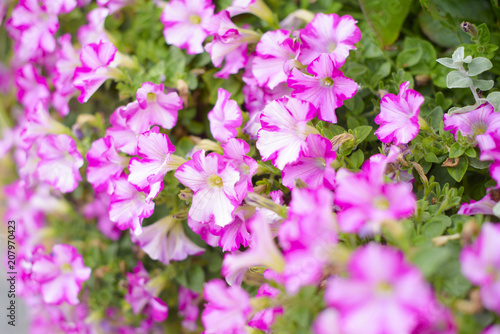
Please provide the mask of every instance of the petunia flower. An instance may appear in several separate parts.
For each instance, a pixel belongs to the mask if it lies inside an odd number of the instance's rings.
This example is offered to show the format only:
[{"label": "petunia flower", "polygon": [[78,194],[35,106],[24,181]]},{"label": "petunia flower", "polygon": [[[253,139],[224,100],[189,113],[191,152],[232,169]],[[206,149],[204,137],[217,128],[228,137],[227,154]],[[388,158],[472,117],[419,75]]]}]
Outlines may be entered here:
[{"label": "petunia flower", "polygon": [[109,9],[110,14],[114,13],[118,11],[125,6],[133,4],[135,0],[97,0],[97,5],[100,7],[105,7]]},{"label": "petunia flower", "polygon": [[[472,200],[468,203],[463,203],[458,210],[457,214],[468,215],[470,216],[478,214],[494,215],[493,210],[494,207],[497,203],[497,201],[493,200],[488,190],[488,194],[478,201]],[[491,189],[487,189],[496,192],[500,191],[497,189]]]},{"label": "petunia flower", "polygon": [[166,303],[158,297],[160,292],[163,287],[163,280],[161,276],[151,280],[148,273],[140,261],[137,266],[134,268],[133,273],[127,273],[128,291],[124,299],[131,305],[133,314],[137,314],[141,313],[146,314],[152,319],[157,322],[162,322],[168,317],[168,307]]},{"label": "petunia flower", "polygon": [[[256,328],[266,333],[271,332],[271,328],[277,316],[284,314],[284,308],[280,304],[275,306],[271,306],[258,311],[255,314],[252,318],[247,324],[251,327]],[[262,300],[266,299],[271,301],[277,297],[280,293],[279,289],[272,287],[269,284],[265,283],[259,287],[259,289],[254,299],[257,304]]]},{"label": "petunia flower", "polygon": [[189,331],[194,331],[198,328],[197,321],[199,314],[199,300],[198,302],[199,293],[184,287],[180,284],[178,294],[178,315],[183,318],[181,324],[183,328]]},{"label": "petunia flower", "polygon": [[198,255],[206,251],[194,243],[186,236],[181,221],[176,220],[171,216],[167,216],[154,223],[143,228],[143,233],[135,238],[141,249],[153,259],[158,260],[167,265],[172,261],[181,261],[185,259],[190,255]]},{"label": "petunia flower", "polygon": [[251,13],[265,21],[272,23],[274,19],[273,17],[273,13],[263,0],[233,0],[230,6],[225,9],[230,13],[231,16],[239,15],[245,13]]},{"label": "petunia flower", "polygon": [[120,111],[122,116],[126,118],[126,125],[132,130],[137,133],[142,133],[149,130],[152,125],[159,125],[166,129],[170,129],[174,127],[177,121],[178,111],[183,108],[183,104],[182,100],[176,92],[165,94],[163,84],[157,85],[146,81],[136,92],[137,102],[132,102]]},{"label": "petunia flower", "polygon": [[110,116],[110,122],[111,126],[106,129],[106,136],[112,137],[114,141],[114,145],[116,149],[122,152],[126,153],[130,155],[137,155],[137,150],[138,136],[142,133],[134,131],[127,126],[126,119],[122,114],[124,111],[131,103],[128,104],[128,105],[117,108]]},{"label": "petunia flower", "polygon": [[423,96],[415,90],[409,89],[409,82],[403,82],[400,86],[399,92],[397,96],[393,94],[387,94],[382,98],[380,114],[376,116],[375,123],[381,125],[375,132],[376,137],[384,143],[388,143],[393,142],[395,145],[406,144],[416,137],[419,131],[419,125],[418,120],[420,108],[424,101]]},{"label": "petunia flower", "polygon": [[209,222],[212,218],[216,225],[223,226],[229,224],[232,220],[232,214],[238,203],[234,186],[239,179],[239,173],[232,165],[225,162],[221,156],[215,153],[211,153],[205,156],[205,151],[201,150],[193,154],[192,160],[188,161],[179,167],[175,173],[175,177],[183,184],[188,187],[193,191],[193,197],[191,206],[189,212],[189,217],[194,220],[200,222]]},{"label": "petunia flower", "polygon": [[187,54],[198,54],[204,52],[202,44],[208,35],[206,26],[213,15],[215,7],[210,0],[173,0],[166,5],[161,16],[161,21],[164,26],[163,33],[167,43],[182,49],[187,49]]},{"label": "petunia flower", "polygon": [[225,143],[232,138],[236,137],[237,132],[237,128],[241,126],[242,122],[242,113],[236,101],[230,100],[231,94],[222,88],[218,88],[218,97],[215,106],[208,114],[208,118],[210,122],[210,129],[212,134],[216,140],[222,143]]},{"label": "petunia flower", "polygon": [[50,96],[50,93],[47,81],[44,77],[40,75],[32,63],[27,63],[16,71],[15,76],[15,82],[17,89],[17,99],[26,109],[32,109],[41,101],[47,101]]},{"label": "petunia flower", "polygon": [[101,232],[105,236],[113,241],[117,241],[120,237],[122,233],[109,218],[109,211],[110,197],[107,193],[103,192],[96,192],[93,202],[87,204],[83,209],[83,215],[86,219],[90,219],[97,218],[97,227]]},{"label": "petunia flower", "polygon": [[281,170],[288,164],[297,162],[301,156],[305,154],[307,150],[307,146],[306,139],[309,134],[317,134],[318,131],[307,123],[316,116],[317,110],[311,103],[293,98],[289,98],[285,97],[271,102],[263,109],[260,120],[262,127],[259,131],[256,145],[262,157],[262,161],[272,160],[273,165]]},{"label": "petunia flower", "polygon": [[299,58],[300,62],[306,65],[310,63],[321,54],[328,54],[335,64],[335,68],[340,68],[345,62],[350,50],[355,49],[355,44],[361,40],[361,33],[356,24],[357,21],[348,15],[340,17],[336,14],[329,14],[317,13],[312,21],[307,24],[300,32],[300,38],[303,44]]},{"label": "petunia flower", "polygon": [[265,86],[273,90],[278,84],[285,82],[290,71],[299,64],[297,60],[300,49],[300,44],[294,42],[290,35],[291,32],[287,30],[277,30],[266,32],[262,36],[256,47],[256,54],[252,61],[252,72],[257,81],[260,86]]},{"label": "petunia flower", "polygon": [[78,252],[76,248],[70,245],[62,244],[58,244],[53,246],[51,255],[42,257],[33,263],[32,274],[33,279],[41,285],[41,291],[44,302],[58,305],[64,302],[73,305],[79,304],[78,295],[82,283],[90,278],[91,269],[84,265],[82,256]]},{"label": "petunia flower", "polygon": [[492,325],[485,329],[481,334],[500,334],[500,325]]},{"label": "petunia flower", "polygon": [[336,67],[332,59],[327,54],[321,54],[318,58],[314,59],[308,66],[306,71],[312,75],[307,75],[295,68],[292,71],[287,80],[289,86],[292,90],[291,96],[311,103],[319,110],[318,118],[325,121],[336,123],[337,119],[335,112],[336,109],[343,105],[343,101],[351,98],[356,94],[358,87],[356,82],[344,76],[342,72]]},{"label": "petunia flower", "polygon": [[80,26],[77,32],[77,37],[80,45],[85,46],[89,44],[95,43],[106,42],[110,42],[109,38],[104,26],[106,18],[109,16],[110,12],[107,8],[95,8],[88,12],[87,17],[88,24]]},{"label": "petunia flower", "polygon": [[122,175],[114,180],[114,191],[111,197],[109,209],[110,218],[120,230],[124,230],[130,228],[136,236],[140,235],[142,232],[142,219],[152,216],[154,209],[155,203],[147,199],[146,196],[143,192],[137,190],[132,184],[128,182],[125,175]]},{"label": "petunia flower", "polygon": [[478,237],[472,245],[464,247],[460,254],[461,270],[463,275],[474,284],[480,287],[480,292],[482,304],[488,309],[500,314],[500,252],[498,252],[498,247],[500,240],[500,225],[491,223],[486,223],[482,225],[481,231]]},{"label": "petunia flower", "polygon": [[68,135],[62,134],[60,135],[48,135],[40,141],[37,153],[41,160],[38,164],[37,169],[39,179],[45,182],[64,193],[71,192],[77,188],[78,182],[82,180],[79,170],[83,165],[84,161],[81,155],[77,149],[75,141]]},{"label": "petunia flower", "polygon": [[242,288],[238,286],[233,286],[227,287],[226,283],[220,279],[216,279],[208,282],[204,287],[203,296],[207,302],[201,316],[202,321],[206,334],[243,334],[247,333],[245,328],[247,321],[252,309],[250,303],[250,299],[248,293]]},{"label": "petunia flower", "polygon": [[314,334],[343,334],[343,331],[341,330],[340,319],[339,313],[333,308],[326,308],[318,314],[313,324],[312,328]]}]

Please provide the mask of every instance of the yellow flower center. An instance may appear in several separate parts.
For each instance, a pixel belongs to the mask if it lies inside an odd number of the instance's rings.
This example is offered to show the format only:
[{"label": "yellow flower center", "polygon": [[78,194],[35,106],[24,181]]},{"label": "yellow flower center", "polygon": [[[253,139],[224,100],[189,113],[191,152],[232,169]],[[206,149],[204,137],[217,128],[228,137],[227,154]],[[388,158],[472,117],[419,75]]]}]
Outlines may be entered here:
[{"label": "yellow flower center", "polygon": [[223,187],[223,182],[221,178],[217,175],[213,174],[214,175],[209,176],[207,180],[209,186],[214,188],[218,188],[219,189]]},{"label": "yellow flower center", "polygon": [[61,266],[61,271],[64,273],[70,273],[72,272],[72,268],[70,264],[66,263]]},{"label": "yellow flower center", "polygon": [[191,15],[189,18],[190,23],[195,24],[200,24],[201,22],[201,18],[197,15]]},{"label": "yellow flower center", "polygon": [[147,101],[150,102],[155,102],[157,98],[157,95],[155,93],[151,93],[151,92],[147,94]]},{"label": "yellow flower center", "polygon": [[334,85],[334,80],[331,78],[329,77],[328,77],[321,79],[320,83],[321,81],[322,86],[330,87]]},{"label": "yellow flower center", "polygon": [[386,210],[388,209],[390,204],[386,197],[381,196],[376,198],[375,199],[373,202],[373,206],[378,209],[381,210]]}]

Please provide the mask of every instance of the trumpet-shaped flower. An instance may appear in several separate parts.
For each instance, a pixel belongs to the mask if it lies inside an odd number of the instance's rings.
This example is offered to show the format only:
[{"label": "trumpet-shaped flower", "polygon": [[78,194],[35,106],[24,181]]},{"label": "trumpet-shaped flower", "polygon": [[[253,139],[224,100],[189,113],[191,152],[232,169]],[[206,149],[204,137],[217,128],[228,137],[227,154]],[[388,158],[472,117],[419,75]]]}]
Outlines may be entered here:
[{"label": "trumpet-shaped flower", "polygon": [[400,89],[397,96],[393,94],[386,94],[381,101],[381,109],[380,114],[376,116],[375,123],[380,125],[379,129],[375,131],[375,134],[382,143],[388,143],[392,142],[396,145],[402,144],[406,144],[416,137],[419,131],[419,125],[418,120],[420,108],[424,101],[423,96],[415,90],[409,89],[409,82],[404,82],[400,85]]},{"label": "trumpet-shaped flower", "polygon": [[227,143],[232,138],[236,137],[237,132],[237,128],[241,126],[242,122],[242,116],[241,111],[236,101],[230,100],[231,94],[222,88],[219,88],[217,101],[213,109],[208,114],[208,118],[210,122],[210,130],[215,139],[222,143]]},{"label": "trumpet-shaped flower", "polygon": [[22,141],[22,145],[26,150],[30,148],[34,142],[48,134],[57,134],[64,133],[67,129],[64,125],[54,120],[50,115],[47,109],[47,105],[46,101],[40,100],[34,105],[33,109],[26,109],[26,119],[21,126],[21,131],[20,136]]},{"label": "trumpet-shaped flower", "polygon": [[78,182],[82,180],[79,170],[83,165],[84,161],[81,155],[77,149],[74,140],[68,135],[63,134],[59,135],[50,135],[42,139],[38,148],[38,155],[41,159],[37,167],[38,175],[39,179],[45,182],[64,193],[71,192],[78,187]]},{"label": "trumpet-shaped flower", "polygon": [[174,127],[177,121],[178,111],[182,109],[183,105],[182,100],[177,93],[173,92],[164,94],[164,84],[156,85],[150,82],[146,82],[137,90],[136,94],[137,102],[133,102],[121,111],[122,116],[126,118],[126,123],[129,128],[135,132],[141,133],[149,130],[152,125],[158,125],[166,129],[170,129]]},{"label": "trumpet-shaped flower", "polygon": [[306,153],[295,163],[285,166],[282,172],[283,178],[282,184],[290,189],[294,188],[295,179],[299,179],[305,182],[309,187],[314,189],[323,186],[333,190],[335,182],[335,170],[331,165],[336,157],[336,153],[332,149],[332,145],[330,141],[320,135],[309,135],[306,139],[306,143],[308,148]]},{"label": "trumpet-shaped flower", "polygon": [[309,102],[319,109],[318,118],[322,120],[335,123],[337,120],[335,113],[335,109],[343,105],[343,101],[351,98],[356,94],[358,86],[356,82],[344,76],[342,72],[336,67],[334,62],[327,54],[322,54],[310,63],[307,68],[307,72],[312,75],[308,75],[294,68],[288,78],[288,84],[292,91],[292,96]]},{"label": "trumpet-shaped flower", "polygon": [[110,116],[110,122],[111,126],[106,131],[106,136],[111,136],[114,140],[114,144],[116,149],[122,152],[126,153],[130,155],[137,155],[137,149],[138,137],[141,133],[131,129],[127,126],[126,119],[122,114],[133,102],[126,106],[116,109]]},{"label": "trumpet-shaped flower", "polygon": [[132,184],[127,181],[126,176],[122,175],[114,180],[115,185],[113,194],[111,196],[109,211],[110,218],[120,230],[124,230],[130,228],[136,236],[142,234],[142,219],[149,217],[153,214],[155,203],[146,199],[146,195],[142,192],[137,190]]},{"label": "trumpet-shaped flower", "polygon": [[204,298],[207,302],[201,316],[202,321],[206,334],[243,334],[247,333],[245,327],[247,324],[247,320],[252,310],[248,293],[242,288],[238,286],[227,287],[226,283],[220,279],[216,279],[209,282],[205,285],[203,293]]},{"label": "trumpet-shaped flower", "polygon": [[[273,306],[257,311],[248,324],[251,327],[259,329],[267,333],[271,331],[271,327],[274,322],[277,315],[283,314],[284,310],[282,306],[278,305],[279,306]],[[255,299],[257,303],[260,299],[266,298],[271,300],[276,298],[280,293],[279,289],[273,288],[269,284],[265,283],[260,286]]]},{"label": "trumpet-shaped flower", "polygon": [[239,178],[239,173],[232,165],[225,162],[222,156],[215,153],[211,153],[205,156],[204,149],[193,154],[192,160],[187,161],[177,169],[175,176],[181,183],[190,188],[194,192],[193,197],[192,204],[189,211],[189,217],[194,220],[200,222],[209,222],[213,219],[214,223],[220,226],[224,226],[228,224],[232,221],[232,213],[238,204],[237,197],[235,190],[235,185]]},{"label": "trumpet-shaped flower", "polygon": [[181,261],[185,259],[190,255],[198,255],[206,251],[194,243],[186,236],[181,222],[176,220],[171,216],[167,216],[153,224],[143,228],[143,233],[135,238],[142,250],[148,254],[152,259],[160,261],[167,265],[172,261]]},{"label": "trumpet-shaped flower", "polygon": [[486,223],[482,227],[479,236],[472,245],[464,247],[460,255],[460,260],[462,267],[462,272],[464,276],[474,284],[480,286],[481,301],[486,308],[500,314],[500,253],[497,248],[500,242],[500,227],[498,224]]},{"label": "trumpet-shaped flower", "polygon": [[356,22],[351,16],[347,15],[340,17],[336,14],[329,14],[317,13],[312,21],[307,24],[304,29],[300,31],[300,38],[303,44],[299,59],[303,64],[309,64],[321,54],[328,54],[330,58],[334,61],[336,68],[340,68],[344,63],[349,54],[350,50],[355,49],[355,44],[360,41],[361,37],[360,31],[356,24]]},{"label": "trumpet-shaped flower", "polygon": [[204,52],[202,44],[208,34],[206,26],[213,15],[215,6],[213,5],[211,0],[173,0],[166,5],[162,14],[161,19],[164,26],[163,33],[167,43],[178,47],[182,49],[187,49],[187,54],[198,54]]},{"label": "trumpet-shaped flower", "polygon": [[82,26],[78,29],[77,33],[77,37],[80,45],[84,46],[92,43],[109,42],[109,39],[104,26],[105,20],[111,12],[106,8],[96,8],[88,12],[87,17],[88,24]]},{"label": "trumpet-shaped flower", "polygon": [[32,63],[27,63],[15,72],[15,82],[18,89],[17,96],[18,101],[25,107],[32,110],[39,101],[47,101],[50,96],[50,92],[46,80],[43,76],[39,75]]},{"label": "trumpet-shaped flower", "polygon": [[58,244],[53,246],[52,252],[50,256],[44,256],[35,261],[32,268],[32,276],[35,281],[39,283],[41,287],[41,291],[44,302],[51,304],[59,304],[66,302],[71,305],[75,305],[79,303],[78,296],[82,283],[90,278],[91,269],[84,266],[83,260],[77,249],[70,245]]},{"label": "trumpet-shaped flower", "polygon": [[259,131],[256,145],[262,157],[263,161],[272,160],[273,165],[281,170],[288,164],[297,162],[301,156],[307,152],[307,146],[306,139],[309,134],[318,133],[316,129],[306,123],[312,119],[317,115],[317,110],[311,103],[293,98],[289,98],[285,97],[271,102],[263,109],[260,120],[262,127]]}]

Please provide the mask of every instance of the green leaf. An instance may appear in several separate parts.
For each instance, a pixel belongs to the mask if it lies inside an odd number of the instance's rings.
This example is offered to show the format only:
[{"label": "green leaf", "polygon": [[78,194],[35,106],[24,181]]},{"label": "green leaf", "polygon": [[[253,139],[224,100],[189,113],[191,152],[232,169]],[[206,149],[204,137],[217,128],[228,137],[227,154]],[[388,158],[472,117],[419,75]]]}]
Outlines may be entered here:
[{"label": "green leaf", "polygon": [[469,87],[472,83],[472,79],[471,79],[466,75],[456,70],[451,72],[447,75],[447,87],[450,88],[465,88]]},{"label": "green leaf", "polygon": [[431,277],[450,256],[451,254],[450,250],[446,248],[425,247],[418,250],[417,252],[413,257],[412,262],[416,264],[421,270],[425,277],[427,278]]},{"label": "green leaf", "polygon": [[371,132],[372,131],[372,127],[370,126],[357,126],[353,131],[353,133],[356,139],[355,143],[356,145],[360,143],[366,139]]},{"label": "green leaf", "polygon": [[439,161],[437,157],[434,153],[430,152],[429,152],[425,155],[424,159],[425,161],[435,163],[439,163]]},{"label": "green leaf", "polygon": [[398,68],[409,67],[416,65],[420,60],[421,59],[423,54],[423,50],[420,48],[414,48],[412,49],[405,49],[401,52],[398,55],[396,61]]},{"label": "green leaf", "polygon": [[492,80],[484,80],[472,79],[472,82],[475,87],[478,88],[483,91],[489,90],[493,87],[494,83],[494,81]]},{"label": "green leaf", "polygon": [[449,157],[452,158],[460,157],[465,151],[465,148],[458,143],[454,143],[456,144],[453,144],[451,148],[450,147]]},{"label": "green leaf", "polygon": [[452,58],[440,58],[436,60],[437,62],[446,67],[454,69],[458,69],[458,67],[454,62]]},{"label": "green leaf", "polygon": [[493,92],[489,94],[488,95],[486,99],[494,108],[497,113],[500,109],[500,92],[496,91],[498,92]]},{"label": "green leaf", "polygon": [[377,0],[358,0],[366,20],[368,21],[376,36],[382,45],[384,47],[393,44],[397,39],[403,24],[409,12],[412,1],[408,0],[392,0],[390,3],[385,1]]},{"label": "green leaf", "polygon": [[440,215],[438,216],[433,218],[427,222],[426,222],[422,228],[422,234],[428,237],[429,238],[433,238],[442,235],[446,228],[450,226],[451,226],[452,221],[451,220],[448,216],[444,215]]},{"label": "green leaf", "polygon": [[352,164],[355,169],[359,169],[359,168],[362,164],[364,160],[364,155],[362,150],[357,150],[351,154],[350,158],[349,158]]},{"label": "green leaf", "polygon": [[469,147],[465,152],[465,153],[468,157],[475,158],[477,154],[475,149],[473,147]]},{"label": "green leaf", "polygon": [[448,167],[447,169],[449,174],[458,182],[460,182],[465,174],[467,170],[468,166],[468,161],[467,157],[463,156],[462,156],[459,161],[458,165],[455,167]]},{"label": "green leaf", "polygon": [[482,57],[477,57],[472,60],[470,64],[468,64],[468,70],[467,74],[470,76],[475,76],[486,71],[490,70],[493,66],[493,65],[489,59]]}]

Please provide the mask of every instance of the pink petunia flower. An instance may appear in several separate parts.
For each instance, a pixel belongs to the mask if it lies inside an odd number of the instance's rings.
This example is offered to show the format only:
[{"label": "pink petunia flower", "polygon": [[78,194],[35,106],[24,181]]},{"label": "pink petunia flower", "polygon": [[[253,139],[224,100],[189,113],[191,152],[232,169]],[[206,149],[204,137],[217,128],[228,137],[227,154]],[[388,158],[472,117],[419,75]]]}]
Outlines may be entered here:
[{"label": "pink petunia flower", "polygon": [[107,8],[96,8],[88,12],[87,17],[88,24],[82,26],[78,29],[77,33],[77,37],[80,45],[85,46],[89,44],[95,43],[106,42],[110,42],[106,31],[104,26],[106,18],[109,16],[110,12]]},{"label": "pink petunia flower", "polygon": [[430,286],[425,280],[417,268],[405,261],[403,253],[393,248],[372,243],[356,250],[352,255],[347,265],[348,278],[337,276],[329,279],[325,293],[325,300],[328,306],[335,308],[340,314],[341,332],[375,334],[384,333],[389,334],[412,333],[422,319],[427,317],[428,305],[433,304],[435,299]]},{"label": "pink petunia flower", "polygon": [[356,94],[358,87],[356,82],[344,76],[342,72],[336,68],[334,63],[327,54],[322,54],[310,63],[307,68],[308,75],[294,68],[288,78],[288,84],[292,91],[292,96],[312,103],[319,110],[318,119],[334,123],[338,120],[335,114],[335,109],[343,105],[343,101],[351,98]]},{"label": "pink petunia flower", "polygon": [[182,223],[171,216],[167,216],[154,223],[143,228],[143,233],[135,238],[141,249],[153,259],[158,260],[167,265],[172,261],[181,261],[185,259],[190,255],[198,255],[206,251],[191,241],[185,234]]},{"label": "pink petunia flower", "polygon": [[168,305],[158,297],[160,292],[163,287],[163,282],[161,276],[152,280],[151,281],[149,275],[140,261],[137,266],[134,268],[133,273],[127,273],[128,288],[128,292],[125,296],[125,300],[131,305],[134,314],[144,313],[157,322],[162,322],[168,317]]},{"label": "pink petunia flower", "polygon": [[458,131],[464,136],[470,137],[480,143],[487,135],[500,129],[500,114],[496,113],[492,105],[488,103],[486,103],[473,110],[466,113],[449,115],[450,114],[444,114],[444,129],[455,135],[456,140]]},{"label": "pink petunia flower", "polygon": [[497,248],[500,242],[500,225],[491,223],[485,223],[482,227],[479,236],[472,245],[463,247],[460,257],[462,274],[470,281],[474,284],[480,286],[481,301],[486,308],[500,314],[500,253]]},{"label": "pink petunia flower", "polygon": [[305,182],[309,187],[314,189],[323,186],[333,190],[335,182],[335,170],[331,165],[336,158],[336,153],[333,151],[331,142],[320,135],[313,134],[306,137],[306,143],[308,148],[306,153],[295,163],[285,166],[282,171],[282,183],[290,189],[294,188],[295,179],[299,179]]},{"label": "pink petunia flower", "polygon": [[[494,207],[498,202],[492,199],[490,193],[489,193],[478,201],[473,200],[469,203],[463,203],[460,208],[457,214],[468,215],[470,216],[478,214],[494,215],[493,210]],[[487,190],[492,190],[496,192],[499,190],[497,189],[491,189],[491,188]]]},{"label": "pink petunia flower", "polygon": [[306,65],[310,63],[321,54],[328,54],[335,64],[336,68],[340,68],[345,62],[350,50],[355,49],[354,45],[361,40],[361,33],[359,29],[356,25],[356,21],[351,16],[347,15],[340,17],[336,14],[329,14],[317,13],[312,21],[306,25],[304,29],[300,31],[300,38],[303,44],[299,58],[299,61]]},{"label": "pink petunia flower", "polygon": [[215,7],[210,0],[173,0],[166,5],[162,14],[161,19],[164,26],[163,33],[167,43],[178,47],[182,49],[187,49],[187,54],[198,54],[204,52],[202,44],[208,34],[206,26],[213,15]]},{"label": "pink petunia flower", "polygon": [[297,60],[300,50],[300,44],[295,42],[290,37],[290,31],[286,30],[277,30],[266,32],[262,36],[256,47],[256,54],[252,62],[252,72],[257,81],[260,86],[265,86],[271,89],[275,88],[278,84],[285,82],[290,71],[299,64]]},{"label": "pink petunia flower", "polygon": [[154,209],[155,203],[147,199],[146,196],[143,192],[139,191],[131,184],[127,180],[125,175],[122,175],[114,180],[114,191],[111,197],[109,209],[110,218],[120,230],[124,230],[130,228],[136,236],[140,235],[142,232],[142,219],[152,216]]},{"label": "pink petunia flower", "polygon": [[236,137],[237,132],[237,128],[241,126],[242,122],[242,116],[241,111],[236,101],[230,100],[231,94],[222,88],[218,88],[218,97],[215,106],[208,114],[208,118],[210,122],[210,129],[212,134],[216,140],[222,143],[227,143],[232,138]]},{"label": "pink petunia flower", "polygon": [[137,155],[137,150],[138,136],[142,133],[134,131],[127,126],[126,119],[122,114],[124,111],[131,103],[126,106],[120,107],[115,110],[110,116],[110,122],[111,126],[106,129],[106,136],[112,137],[114,141],[115,148],[120,151],[126,153],[130,155]]},{"label": "pink petunia flower", "polygon": [[215,235],[220,236],[218,243],[224,252],[230,251],[231,252],[237,251],[241,246],[248,247],[251,237],[247,226],[249,218],[253,215],[255,211],[253,207],[243,205],[236,208],[233,215],[235,219],[229,224],[216,230],[211,229],[210,232]]},{"label": "pink petunia flower", "polygon": [[175,173],[175,177],[183,184],[191,189],[194,193],[191,206],[189,212],[189,217],[194,220],[200,222],[208,222],[213,220],[216,225],[223,226],[229,224],[232,220],[232,213],[238,204],[237,197],[234,186],[239,179],[239,172],[230,164],[226,163],[220,155],[215,153],[211,153],[205,156],[205,151],[201,150],[193,154],[192,159],[180,166]]},{"label": "pink petunia flower", "polygon": [[247,321],[252,309],[250,303],[250,299],[248,294],[245,290],[238,286],[227,287],[226,283],[219,279],[215,279],[206,283],[203,293],[204,298],[207,302],[201,316],[202,321],[206,334],[246,334],[247,332],[245,328]]},{"label": "pink petunia flower", "polygon": [[135,0],[97,0],[97,5],[101,7],[106,7],[109,9],[110,13],[111,14],[118,11],[125,6],[133,4]]},{"label": "pink petunia flower", "polygon": [[75,69],[73,84],[81,93],[78,99],[79,103],[86,103],[89,99],[106,80],[111,79],[119,79],[122,75],[121,71],[110,66],[115,57],[117,50],[111,43],[101,41],[97,44],[93,43],[83,47],[80,54],[80,58],[82,66]]},{"label": "pink petunia flower", "polygon": [[263,0],[233,0],[231,5],[225,9],[230,13],[231,17],[237,15],[245,13],[251,13],[265,21],[272,23],[274,19],[273,14],[269,7],[265,3]]},{"label": "pink petunia flower", "polygon": [[129,128],[135,132],[140,133],[147,131],[153,125],[159,125],[166,129],[170,129],[174,127],[177,121],[178,111],[183,108],[183,104],[182,100],[176,92],[164,94],[164,84],[156,85],[150,82],[146,82],[137,90],[136,94],[137,102],[132,102],[125,108],[121,110],[122,116],[126,118],[126,123]]},{"label": "pink petunia flower", "polygon": [[58,305],[64,302],[73,305],[79,304],[78,295],[82,283],[90,278],[91,269],[84,266],[83,259],[76,248],[70,245],[62,244],[53,245],[51,256],[44,256],[34,262],[32,269],[33,279],[41,285],[41,291],[44,302]]},{"label": "pink petunia flower", "polygon": [[183,328],[189,331],[196,331],[198,327],[197,321],[199,314],[199,300],[198,302],[199,293],[184,287],[180,284],[178,295],[178,314],[180,317],[184,318],[181,323]]},{"label": "pink petunia flower", "polygon": [[[264,332],[267,333],[271,332],[271,327],[275,320],[278,315],[282,315],[285,309],[280,305],[276,305],[278,306],[273,306],[257,311],[248,324],[251,327],[259,329]],[[256,303],[261,299],[265,298],[271,300],[276,298],[280,293],[279,289],[273,288],[269,284],[265,283],[260,286],[256,296],[255,297]]]},{"label": "pink petunia flower", "polygon": [[481,333],[482,334],[500,334],[500,325],[494,325],[490,326]]},{"label": "pink petunia flower", "polygon": [[388,143],[393,142],[395,145],[406,144],[416,137],[419,131],[419,125],[418,120],[420,108],[424,101],[423,96],[415,90],[409,89],[409,82],[403,82],[400,86],[400,90],[397,96],[393,94],[386,94],[381,101],[381,109],[380,114],[376,116],[375,123],[380,125],[379,129],[374,132],[377,138],[384,143]]},{"label": "pink petunia flower", "polygon": [[78,182],[82,180],[79,170],[83,165],[84,161],[81,155],[77,149],[75,141],[68,135],[63,134],[59,135],[50,135],[42,139],[38,148],[38,155],[41,159],[37,166],[38,178],[64,193],[71,192],[77,188]]},{"label": "pink petunia flower", "polygon": [[101,232],[104,235],[108,238],[116,242],[120,237],[122,233],[109,218],[109,211],[110,197],[107,193],[101,192],[96,192],[93,202],[87,204],[83,209],[83,215],[86,219],[90,219],[97,218],[97,227]]},{"label": "pink petunia flower", "polygon": [[43,76],[39,75],[32,63],[28,63],[16,71],[15,78],[15,83],[18,89],[17,96],[18,101],[25,107],[32,110],[39,101],[46,101],[50,96],[50,92],[48,87],[47,80]]},{"label": "pink petunia flower", "polygon": [[87,179],[96,192],[105,192],[108,194],[112,194],[114,185],[113,180],[114,177],[118,177],[123,171],[127,163],[127,158],[120,155],[114,147],[113,138],[108,135],[93,142],[91,147],[87,154],[88,167],[87,168]]},{"label": "pink petunia flower", "polygon": [[259,131],[256,145],[262,157],[262,161],[272,160],[273,165],[281,170],[288,164],[297,162],[301,156],[305,154],[307,150],[307,146],[306,139],[309,134],[317,134],[318,131],[307,123],[316,116],[317,110],[311,103],[293,98],[289,98],[285,97],[271,102],[264,108],[260,119],[262,127]]}]

